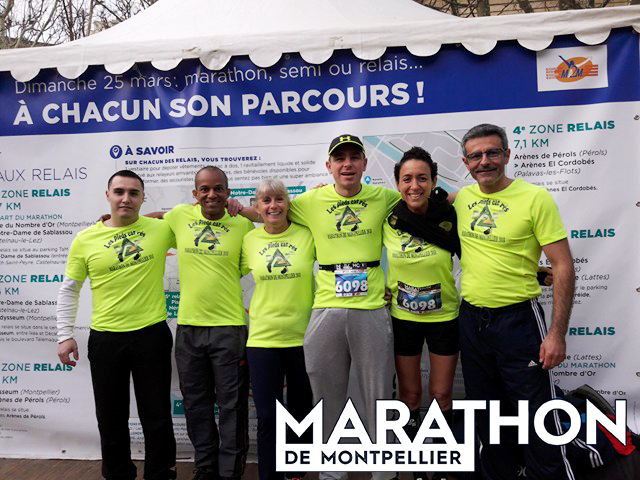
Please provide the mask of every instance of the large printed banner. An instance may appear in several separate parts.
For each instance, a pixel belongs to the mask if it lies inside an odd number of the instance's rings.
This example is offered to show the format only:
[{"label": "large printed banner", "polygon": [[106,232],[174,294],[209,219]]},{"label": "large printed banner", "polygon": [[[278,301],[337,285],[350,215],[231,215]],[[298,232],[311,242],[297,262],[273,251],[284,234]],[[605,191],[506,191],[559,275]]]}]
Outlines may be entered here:
[{"label": "large printed banner", "polygon": [[[586,47],[562,38],[542,53],[525,50],[515,42],[502,42],[489,54],[478,57],[456,46],[446,46],[435,57],[417,58],[400,49],[390,49],[377,61],[362,61],[341,50],[323,65],[307,65],[296,55],[285,56],[278,64],[265,70],[237,57],[222,71],[209,71],[196,61],[184,61],[173,71],[161,72],[144,63],[119,76],[93,66],[78,79],[68,80],[49,69],[30,82],[17,82],[5,72],[0,81],[0,456],[76,458],[100,457],[86,349],[92,303],[88,285],[83,290],[76,329],[81,358],[75,369],[57,363],[55,301],[73,236],[109,210],[104,194],[108,177],[118,169],[133,169],[144,178],[147,190],[143,213],[169,209],[179,203],[191,203],[194,173],[204,165],[217,165],[227,173],[234,196],[248,205],[261,178],[280,177],[294,196],[331,179],[324,166],[329,141],[338,134],[352,133],[363,137],[369,161],[363,182],[395,188],[392,171],[403,152],[415,144],[429,150],[439,165],[439,185],[453,191],[473,182],[461,161],[460,139],[467,129],[485,121],[506,127],[512,153],[507,175],[545,186],[556,199],[570,237],[577,283],[566,361],[552,373],[555,383],[568,390],[588,382],[608,399],[626,398],[630,427],[640,430],[640,369],[636,344],[640,334],[639,257],[636,252],[639,227],[640,77],[638,39],[631,30],[617,30],[602,46]],[[168,256],[166,274],[167,308],[174,327],[180,291],[175,256]],[[174,374],[172,397],[176,434],[183,457],[190,454],[177,378]],[[136,410],[132,404],[131,428],[135,456],[143,452],[143,443]],[[551,289],[544,289],[542,301],[550,319]],[[253,286],[250,278],[242,280],[248,305]],[[461,382],[455,383],[458,397],[463,394]]]}]

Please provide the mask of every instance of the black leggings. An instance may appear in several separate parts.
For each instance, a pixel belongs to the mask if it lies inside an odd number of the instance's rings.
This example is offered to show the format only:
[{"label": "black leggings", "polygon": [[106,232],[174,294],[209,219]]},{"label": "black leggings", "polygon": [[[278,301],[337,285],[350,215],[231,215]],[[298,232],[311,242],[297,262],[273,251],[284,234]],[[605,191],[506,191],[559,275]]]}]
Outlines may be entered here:
[{"label": "black leggings", "polygon": [[[247,351],[253,395],[258,417],[258,450],[259,476],[260,480],[268,480],[283,479],[283,474],[275,471],[276,439],[276,417],[275,398],[283,403],[283,387],[287,384],[287,409],[296,420],[300,421],[310,412],[312,405],[312,393],[305,367],[303,347],[272,348],[247,347]],[[300,441],[306,443],[311,443],[311,433],[310,429],[305,432]],[[288,437],[288,442],[294,442],[293,438]],[[289,430],[288,435],[296,436]]]}]

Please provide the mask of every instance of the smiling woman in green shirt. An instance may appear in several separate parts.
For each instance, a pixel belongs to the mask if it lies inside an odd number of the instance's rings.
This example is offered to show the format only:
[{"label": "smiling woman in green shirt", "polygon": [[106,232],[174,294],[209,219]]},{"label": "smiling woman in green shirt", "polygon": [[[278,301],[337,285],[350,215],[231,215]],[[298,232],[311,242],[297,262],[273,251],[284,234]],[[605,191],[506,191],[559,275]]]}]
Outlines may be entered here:
[{"label": "smiling woman in green shirt", "polygon": [[[412,439],[419,428],[422,397],[421,370],[421,355],[425,339],[429,352],[430,367],[429,378],[429,397],[437,401],[447,420],[451,425],[451,405],[454,375],[458,356],[458,315],[459,299],[452,271],[452,255],[460,250],[456,231],[455,212],[447,200],[446,192],[435,188],[437,177],[437,166],[427,151],[415,146],[406,152],[394,170],[395,179],[402,198],[383,227],[383,239],[389,264],[388,287],[392,294],[391,311],[394,334],[394,347],[396,371],[398,379],[399,397],[411,410],[411,420],[405,428]],[[411,235],[402,229],[411,225],[421,227],[422,236]],[[433,479],[448,478],[442,472],[434,473]],[[427,478],[422,474],[415,474],[416,478]]]},{"label": "smiling woman in green shirt", "polygon": [[[312,394],[305,366],[303,348],[304,335],[310,318],[314,292],[313,268],[315,260],[315,249],[311,233],[307,228],[290,222],[287,218],[290,203],[286,188],[280,180],[268,179],[261,182],[256,191],[256,208],[265,225],[250,232],[244,237],[241,260],[242,274],[252,272],[256,285],[250,305],[247,351],[253,395],[258,417],[258,455],[260,480],[283,479],[283,474],[275,471],[275,436],[276,414],[274,398],[283,403],[283,385],[287,384],[287,410],[300,422],[312,408]],[[294,473],[286,475],[290,478],[301,475]]]}]

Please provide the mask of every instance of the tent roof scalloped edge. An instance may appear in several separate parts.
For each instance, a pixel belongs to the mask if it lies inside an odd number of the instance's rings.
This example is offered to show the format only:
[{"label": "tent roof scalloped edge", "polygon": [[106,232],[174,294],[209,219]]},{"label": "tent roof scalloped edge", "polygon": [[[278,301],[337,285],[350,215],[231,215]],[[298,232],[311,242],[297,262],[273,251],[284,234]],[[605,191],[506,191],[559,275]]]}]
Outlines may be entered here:
[{"label": "tent roof scalloped edge", "polygon": [[[256,66],[266,68],[278,62],[284,54],[297,53],[309,64],[320,64],[328,60],[335,50],[350,49],[360,60],[374,60],[382,56],[388,47],[405,47],[416,56],[434,56],[444,44],[460,44],[474,54],[484,55],[493,50],[499,41],[516,40],[525,48],[538,51],[548,47],[557,35],[574,35],[583,44],[594,45],[604,42],[613,28],[632,27],[640,33],[640,6],[633,6],[487,17],[459,18],[433,11],[407,0],[352,0],[347,11],[337,1],[282,0],[275,5],[272,0],[224,0],[215,2],[204,0],[161,0],[146,10],[119,25],[89,37],[62,45],[0,51],[0,71],[9,71],[17,81],[30,81],[44,68],[56,68],[63,77],[70,79],[78,78],[90,65],[103,65],[111,74],[122,74],[139,62],[151,62],[155,68],[164,71],[173,69],[184,59],[199,59],[207,69],[222,70],[233,56],[247,55]],[[182,13],[186,7],[195,25],[168,30],[167,21],[175,20],[178,7]],[[273,22],[278,18],[278,11],[252,12],[251,22],[247,20],[247,9],[256,9],[258,5],[262,8],[294,9],[291,21]],[[315,3],[322,5],[315,20],[308,10]],[[211,31],[211,19],[221,22],[225,27]],[[354,17],[365,5],[374,11]],[[163,38],[157,38],[157,31],[168,32]],[[215,11],[197,12],[204,6]],[[245,20],[238,29],[237,18]]]}]

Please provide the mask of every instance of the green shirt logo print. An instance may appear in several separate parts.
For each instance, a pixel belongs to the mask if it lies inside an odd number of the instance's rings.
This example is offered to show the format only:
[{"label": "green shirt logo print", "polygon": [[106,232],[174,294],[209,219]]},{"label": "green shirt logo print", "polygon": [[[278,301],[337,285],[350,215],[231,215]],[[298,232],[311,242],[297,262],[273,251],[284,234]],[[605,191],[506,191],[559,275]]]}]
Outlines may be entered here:
[{"label": "green shirt logo print", "polygon": [[134,255],[134,260],[138,260],[143,249],[138,244],[138,242],[135,243],[127,239],[124,239],[118,248],[116,247],[117,252],[117,256],[120,262],[123,262],[129,256]]},{"label": "green shirt logo print", "polygon": [[347,227],[352,226],[351,231],[356,231],[358,228],[358,224],[363,222],[358,218],[358,214],[348,206],[346,206],[342,214],[337,221],[336,226],[337,231],[341,231],[342,226]]},{"label": "green shirt logo print", "polygon": [[422,246],[426,243],[423,239],[409,235],[406,236],[408,237],[401,245],[401,249],[403,253],[409,248],[414,248],[415,253],[418,253],[422,251]]},{"label": "green shirt logo print", "polygon": [[497,227],[494,220],[493,216],[490,210],[488,205],[485,204],[483,208],[473,219],[470,225],[471,230],[475,232],[476,225],[481,228],[485,228],[483,233],[488,236],[492,231],[492,229]]},{"label": "green shirt logo print", "polygon": [[201,232],[196,231],[196,237],[194,243],[196,247],[201,243],[206,244],[210,244],[208,248],[209,250],[213,250],[216,245],[220,244],[220,242],[215,234],[211,228],[208,224]]},{"label": "green shirt logo print", "polygon": [[267,269],[269,273],[272,273],[272,268],[282,268],[281,274],[287,274],[287,267],[291,266],[291,263],[287,259],[285,255],[278,249],[276,250],[269,260],[268,257]]}]

